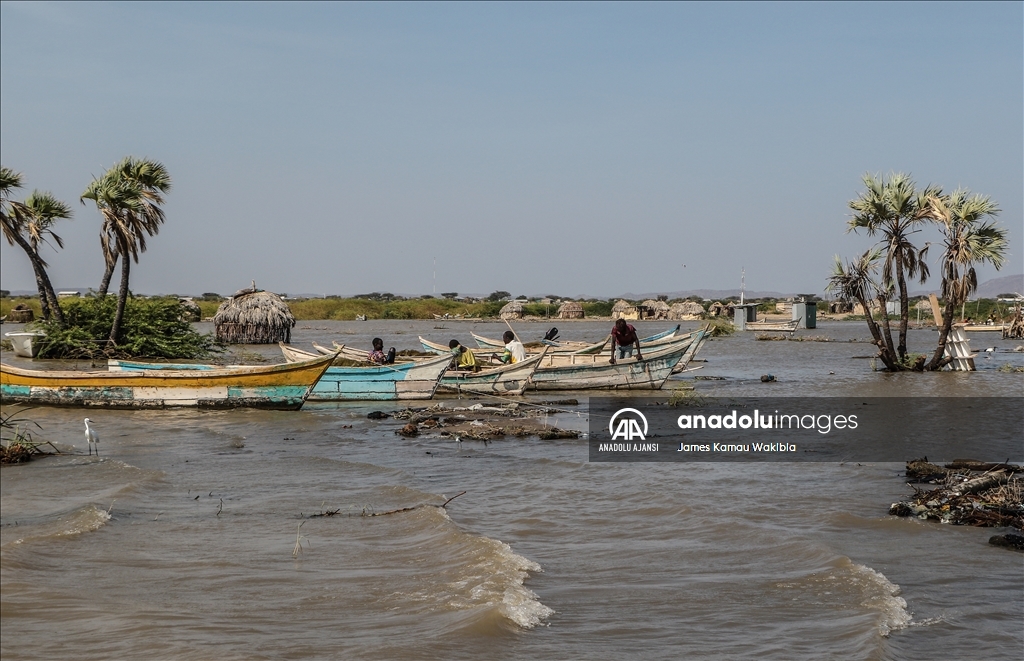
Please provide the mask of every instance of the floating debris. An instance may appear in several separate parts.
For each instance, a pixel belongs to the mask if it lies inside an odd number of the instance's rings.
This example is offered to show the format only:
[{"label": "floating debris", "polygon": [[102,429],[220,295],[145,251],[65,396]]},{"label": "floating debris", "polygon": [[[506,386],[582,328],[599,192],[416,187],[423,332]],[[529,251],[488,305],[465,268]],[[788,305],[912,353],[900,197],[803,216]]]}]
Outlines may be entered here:
[{"label": "floating debris", "polygon": [[915,494],[911,499],[892,504],[888,513],[898,516],[914,516],[950,524],[987,527],[996,526],[1011,526],[1019,529],[1024,528],[1024,481],[1015,476],[1024,470],[1021,466],[968,460],[958,460],[940,467],[923,459],[907,462],[907,476],[914,480],[943,484],[940,488],[925,491],[915,488]]}]

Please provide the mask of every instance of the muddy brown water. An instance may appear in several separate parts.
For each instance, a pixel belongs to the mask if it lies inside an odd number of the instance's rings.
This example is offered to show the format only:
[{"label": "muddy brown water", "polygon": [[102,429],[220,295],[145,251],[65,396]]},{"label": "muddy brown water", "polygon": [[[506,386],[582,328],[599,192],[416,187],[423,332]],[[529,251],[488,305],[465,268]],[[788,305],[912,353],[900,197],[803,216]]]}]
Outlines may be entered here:
[{"label": "muddy brown water", "polygon": [[[885,515],[889,504],[907,494],[899,464],[589,464],[586,442],[524,438],[458,444],[432,433],[408,440],[393,433],[403,422],[367,420],[368,411],[401,409],[396,403],[312,404],[297,412],[229,411],[90,411],[101,438],[99,459],[86,456],[81,409],[36,408],[27,414],[43,427],[35,433],[72,452],[0,471],[0,654],[5,659],[480,659],[967,659],[1019,658],[1024,647],[1024,568],[1021,554],[987,545],[992,529],[957,528]],[[829,336],[834,342],[763,342],[750,333],[712,340],[701,350],[702,368],[670,381],[712,395],[863,396],[1003,396],[1024,394],[1024,375],[997,370],[1003,364],[1022,365],[1024,354],[1008,352],[1020,343],[972,335],[975,348],[996,347],[973,374],[887,374],[872,372],[864,324],[833,322],[797,335]],[[399,349],[417,348],[416,335],[470,342],[469,330],[498,337],[505,324],[448,321],[329,322],[299,322],[292,338],[297,346],[336,341],[366,348],[374,335]],[[557,322],[515,325],[527,342],[557,324],[564,338],[597,340],[607,332],[607,322]],[[551,424],[585,430],[586,393],[564,393],[581,404],[551,418]],[[379,518],[359,515],[420,504],[437,504],[465,489],[445,510],[433,506]],[[934,330],[911,333],[911,349],[924,350],[936,340]],[[642,322],[641,333],[663,331],[667,322]],[[244,347],[276,361],[277,347]],[[330,510],[339,514],[309,519],[308,515]],[[5,362],[32,365],[5,353]],[[525,401],[551,400],[546,392]]]}]

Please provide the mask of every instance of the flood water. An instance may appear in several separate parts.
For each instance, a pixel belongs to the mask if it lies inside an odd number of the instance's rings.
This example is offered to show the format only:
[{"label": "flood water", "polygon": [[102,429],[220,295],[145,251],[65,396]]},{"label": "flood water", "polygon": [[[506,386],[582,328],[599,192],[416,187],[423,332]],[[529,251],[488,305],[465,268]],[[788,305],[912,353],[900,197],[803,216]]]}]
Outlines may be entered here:
[{"label": "flood water", "polygon": [[[101,437],[99,458],[86,456],[82,409],[36,408],[25,414],[42,427],[33,433],[71,453],[3,468],[0,474],[0,654],[5,660],[40,659],[1018,659],[1024,654],[1024,555],[988,545],[989,536],[1006,530],[956,527],[886,515],[890,503],[910,495],[899,463],[589,464],[587,441],[520,438],[458,444],[430,433],[410,440],[394,434],[403,421],[367,419],[367,412],[405,409],[405,403],[309,404],[299,412],[229,411],[88,411]],[[865,324],[833,321],[797,335],[830,337],[834,342],[766,342],[749,332],[708,342],[691,371],[672,379],[666,387],[692,386],[703,395],[844,396],[1024,396],[1024,374],[999,371],[998,366],[1024,364],[1024,353],[1008,352],[1022,342],[972,335],[974,349],[994,348],[975,373],[887,374],[872,371]],[[499,337],[505,324],[448,321],[324,322],[298,322],[292,341],[298,347],[334,341],[366,348],[374,335],[399,349],[418,348],[417,335],[472,344],[469,331]],[[539,393],[522,398],[528,402],[577,397],[580,403],[550,417],[550,425],[586,430],[586,394]],[[597,340],[608,332],[607,322],[557,322],[565,339]],[[934,347],[934,329],[911,332],[911,350]],[[524,341],[540,337],[552,323],[516,324]],[[464,490],[447,508],[424,507],[385,516],[360,516],[419,505],[437,505]],[[643,335],[666,329],[668,322],[640,322]],[[248,350],[279,360],[276,347],[244,347]],[[32,365],[5,352],[4,362]],[[475,403],[447,398],[448,407]]]}]

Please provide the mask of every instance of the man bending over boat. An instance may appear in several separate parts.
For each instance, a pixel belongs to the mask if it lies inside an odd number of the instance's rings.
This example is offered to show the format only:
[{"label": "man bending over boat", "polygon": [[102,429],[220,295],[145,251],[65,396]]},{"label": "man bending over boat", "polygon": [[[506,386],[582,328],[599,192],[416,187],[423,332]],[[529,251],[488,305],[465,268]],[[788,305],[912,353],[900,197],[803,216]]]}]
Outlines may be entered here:
[{"label": "man bending over boat", "polygon": [[477,371],[478,369],[473,352],[469,350],[458,342],[458,340],[453,339],[448,343],[456,362],[455,369],[460,370]]},{"label": "man bending over boat", "polygon": [[393,346],[386,355],[383,350],[383,340],[375,337],[372,341],[373,350],[368,353],[368,361],[375,364],[381,365],[394,363],[396,353]]},{"label": "man bending over boat", "polygon": [[505,350],[500,358],[501,363],[512,364],[526,360],[526,354],[524,346],[516,337],[512,331],[506,331],[503,335],[503,340],[505,343]]},{"label": "man bending over boat", "polygon": [[631,358],[635,347],[637,360],[642,360],[639,339],[633,326],[622,319],[618,319],[615,323],[611,332],[611,343],[612,341],[610,363],[615,365],[616,361],[615,351],[617,346],[619,351],[619,358],[624,359],[628,354]]}]

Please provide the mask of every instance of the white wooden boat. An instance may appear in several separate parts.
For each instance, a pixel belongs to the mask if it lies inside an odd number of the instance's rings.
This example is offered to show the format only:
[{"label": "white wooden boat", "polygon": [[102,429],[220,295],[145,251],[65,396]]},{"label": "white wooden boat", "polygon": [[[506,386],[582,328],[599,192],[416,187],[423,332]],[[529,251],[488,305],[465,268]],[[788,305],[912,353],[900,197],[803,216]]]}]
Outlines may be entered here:
[{"label": "white wooden boat", "polygon": [[688,353],[692,356],[691,346],[696,351],[698,341],[703,338],[705,331],[701,330],[674,343],[643,354],[643,359],[628,358],[617,360],[616,364],[611,364],[607,355],[547,354],[533,375],[533,387],[538,390],[627,389],[631,390],[660,389],[671,374]]},{"label": "white wooden boat", "polygon": [[38,355],[39,347],[38,339],[45,337],[45,333],[38,331],[22,331],[20,332],[9,332],[4,334],[11,342],[13,348],[13,352],[16,356],[30,358],[34,358]]},{"label": "white wooden boat", "polygon": [[765,320],[745,323],[745,330],[750,331],[775,332],[784,332],[793,333],[799,327],[800,319],[784,322],[773,322],[763,321]]},{"label": "white wooden boat", "polygon": [[[521,395],[530,384],[531,378],[547,351],[546,347],[539,354],[529,356],[526,361],[505,365],[483,365],[479,372],[472,372],[447,369],[441,378],[440,387],[442,391],[460,394],[486,394]],[[335,344],[336,349],[328,355],[336,353],[347,360],[367,362],[366,352]],[[317,355],[282,344],[281,348],[287,360],[305,360]],[[432,361],[437,358],[428,357],[397,357],[396,364],[415,362]],[[320,353],[330,351],[314,342],[313,347]],[[449,349],[448,356],[450,360],[454,357]]]}]

